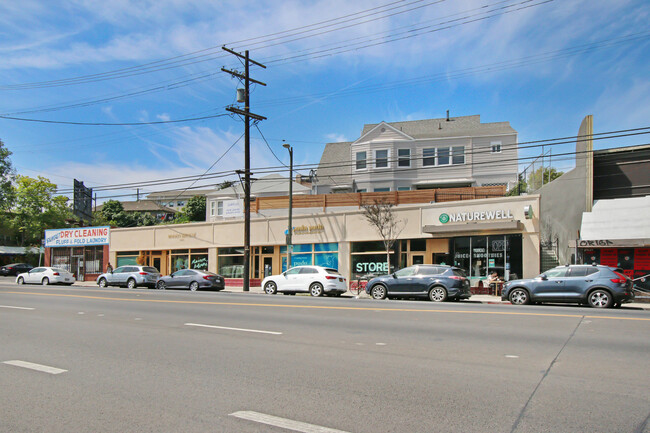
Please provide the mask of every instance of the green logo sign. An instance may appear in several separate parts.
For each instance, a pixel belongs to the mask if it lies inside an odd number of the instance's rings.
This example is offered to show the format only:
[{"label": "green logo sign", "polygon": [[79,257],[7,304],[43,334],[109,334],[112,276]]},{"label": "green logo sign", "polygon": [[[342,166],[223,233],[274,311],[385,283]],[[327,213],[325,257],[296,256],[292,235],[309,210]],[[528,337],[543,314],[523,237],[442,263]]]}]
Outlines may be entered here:
[{"label": "green logo sign", "polygon": [[442,213],[439,217],[439,221],[444,224],[448,223],[450,219],[449,215],[445,213]]}]

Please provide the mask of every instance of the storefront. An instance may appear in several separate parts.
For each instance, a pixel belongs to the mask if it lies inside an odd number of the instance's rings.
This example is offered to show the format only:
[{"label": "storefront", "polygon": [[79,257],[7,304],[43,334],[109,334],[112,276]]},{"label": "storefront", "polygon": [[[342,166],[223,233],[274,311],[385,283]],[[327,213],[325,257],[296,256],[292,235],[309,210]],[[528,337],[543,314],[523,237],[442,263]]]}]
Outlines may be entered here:
[{"label": "storefront", "polygon": [[110,232],[110,227],[86,227],[82,228],[45,230],[45,266],[58,267],[74,274],[76,279],[80,281],[92,281],[105,271],[108,263]]},{"label": "storefront", "polygon": [[638,240],[578,240],[578,256],[580,263],[589,264],[598,264],[606,266],[616,267],[622,269],[627,276],[635,280],[636,285],[650,292],[650,242],[644,242],[647,246],[635,247],[634,244],[639,245]]},{"label": "storefront", "polygon": [[[536,276],[539,272],[539,197],[532,196],[508,197],[420,205],[402,205],[393,209],[402,229],[390,252],[390,271],[416,264],[449,264],[465,268],[475,284],[493,271],[507,279]],[[226,221],[118,229],[112,231],[110,255],[117,265],[126,264],[126,260],[136,260],[144,265],[157,267],[164,275],[185,267],[201,267],[224,276],[228,285],[240,285],[244,278],[243,220]],[[293,243],[290,266],[315,265],[337,268],[349,281],[387,273],[388,269],[385,247],[375,228],[370,225],[358,209],[309,215],[294,215]],[[258,285],[265,276],[279,273],[287,269],[287,247],[285,243],[287,217],[252,218],[251,227],[250,286]]]}]

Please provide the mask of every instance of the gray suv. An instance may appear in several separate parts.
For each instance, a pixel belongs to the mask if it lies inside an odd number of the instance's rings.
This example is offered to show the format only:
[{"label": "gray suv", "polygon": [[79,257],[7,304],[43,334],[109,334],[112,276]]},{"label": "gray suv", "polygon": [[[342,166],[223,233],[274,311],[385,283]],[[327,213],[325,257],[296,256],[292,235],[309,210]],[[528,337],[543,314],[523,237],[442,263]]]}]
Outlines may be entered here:
[{"label": "gray suv", "polygon": [[119,267],[112,271],[102,274],[97,277],[97,283],[100,287],[113,286],[124,286],[132,289],[142,285],[150,288],[154,288],[160,276],[159,271],[153,267],[133,265]]},{"label": "gray suv", "polygon": [[572,265],[553,268],[533,279],[517,280],[507,282],[503,287],[502,300],[508,300],[514,305],[548,302],[588,304],[592,307],[599,308],[617,307],[624,303],[631,302],[635,299],[632,280],[625,275],[622,270],[600,265]]}]

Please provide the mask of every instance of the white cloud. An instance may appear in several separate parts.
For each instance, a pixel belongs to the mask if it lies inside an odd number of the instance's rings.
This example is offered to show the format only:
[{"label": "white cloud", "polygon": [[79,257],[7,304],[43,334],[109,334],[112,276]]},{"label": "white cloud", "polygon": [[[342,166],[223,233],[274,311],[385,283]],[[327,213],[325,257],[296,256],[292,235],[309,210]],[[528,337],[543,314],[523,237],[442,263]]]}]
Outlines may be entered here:
[{"label": "white cloud", "polygon": [[326,134],[326,139],[330,142],[344,142],[349,141],[346,137],[345,135],[337,133],[328,133],[330,134]]}]

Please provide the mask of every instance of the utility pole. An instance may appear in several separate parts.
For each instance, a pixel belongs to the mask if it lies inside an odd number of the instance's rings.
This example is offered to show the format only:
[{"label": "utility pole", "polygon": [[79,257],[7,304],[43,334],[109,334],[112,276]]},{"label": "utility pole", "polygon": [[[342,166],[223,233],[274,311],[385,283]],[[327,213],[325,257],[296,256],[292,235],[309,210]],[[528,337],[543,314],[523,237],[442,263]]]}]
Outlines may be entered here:
[{"label": "utility pole", "polygon": [[267,118],[250,112],[250,83],[252,82],[266,87],[265,83],[250,78],[249,73],[249,67],[251,63],[266,69],[265,66],[250,59],[248,50],[246,50],[244,55],[238,53],[223,46],[222,49],[244,60],[244,65],[245,71],[243,75],[240,72],[222,67],[221,70],[244,81],[245,86],[244,91],[244,101],[238,100],[240,102],[244,102],[244,110],[232,106],[226,108],[227,111],[244,116],[245,122],[245,152],[244,189],[245,194],[244,199],[244,212],[245,216],[244,239],[244,272],[243,291],[247,293],[250,289],[250,119],[252,118],[257,121],[265,120]]},{"label": "utility pole", "polygon": [[293,182],[293,150],[292,146],[285,142],[283,145],[289,152],[290,160],[289,193],[289,198],[288,221],[288,230],[286,238],[287,248],[287,269],[291,268],[292,248],[293,248],[292,241],[292,234],[293,230],[292,225],[292,200],[293,190],[292,186]]}]

